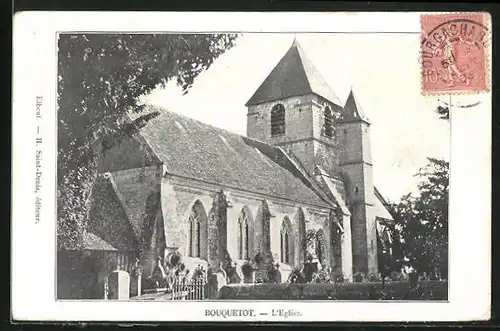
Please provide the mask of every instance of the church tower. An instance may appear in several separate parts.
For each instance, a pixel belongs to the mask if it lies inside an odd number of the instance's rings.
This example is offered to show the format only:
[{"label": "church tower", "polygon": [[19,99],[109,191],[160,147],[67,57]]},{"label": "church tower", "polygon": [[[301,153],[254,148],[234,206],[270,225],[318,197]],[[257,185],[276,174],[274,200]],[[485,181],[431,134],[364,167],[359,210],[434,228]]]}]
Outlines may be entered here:
[{"label": "church tower", "polygon": [[341,102],[322,77],[319,72],[306,56],[296,39],[293,44],[246,104],[248,108],[247,135],[252,138],[281,147],[300,162],[311,175],[315,173],[315,167],[319,159],[326,160],[331,164],[323,168],[334,169],[338,163],[338,155],[335,151],[335,127],[336,117],[342,110]]},{"label": "church tower", "polygon": [[346,197],[352,214],[351,221],[353,260],[354,273],[362,271],[366,275],[373,273],[378,274],[378,268],[376,222],[376,211],[375,207],[376,199],[374,188],[370,140],[370,122],[363,112],[351,88],[351,90],[337,125],[337,139],[340,145],[339,170],[343,175],[346,185]]},{"label": "church tower", "polygon": [[352,90],[344,106],[306,55],[295,39],[292,45],[246,104],[248,108],[247,136],[280,147],[302,164],[312,177],[318,174],[318,168],[323,169],[331,178],[341,176],[344,183],[345,195],[341,198],[348,202],[351,218],[353,272],[378,273],[378,266],[375,212],[375,196],[373,182],[370,140],[370,122],[363,113]]}]

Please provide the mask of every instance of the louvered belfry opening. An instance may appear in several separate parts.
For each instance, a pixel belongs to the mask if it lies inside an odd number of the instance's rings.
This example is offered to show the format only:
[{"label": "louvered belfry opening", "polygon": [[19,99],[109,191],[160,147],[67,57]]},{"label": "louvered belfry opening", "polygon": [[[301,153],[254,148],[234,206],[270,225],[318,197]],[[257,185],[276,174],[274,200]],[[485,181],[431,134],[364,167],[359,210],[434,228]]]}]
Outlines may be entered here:
[{"label": "louvered belfry opening", "polygon": [[326,106],[324,112],[324,132],[325,136],[332,137],[333,135],[334,117],[332,112],[329,106]]},{"label": "louvered belfry opening", "polygon": [[277,104],[272,108],[271,113],[271,134],[272,136],[281,135],[285,133],[285,109],[283,105],[284,104]]}]

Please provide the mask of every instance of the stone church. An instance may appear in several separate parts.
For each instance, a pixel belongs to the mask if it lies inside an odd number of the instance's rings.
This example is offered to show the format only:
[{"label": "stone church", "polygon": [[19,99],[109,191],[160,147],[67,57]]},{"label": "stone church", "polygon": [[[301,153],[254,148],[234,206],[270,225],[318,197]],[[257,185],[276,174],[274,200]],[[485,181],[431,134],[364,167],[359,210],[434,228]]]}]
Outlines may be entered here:
[{"label": "stone church", "polygon": [[173,253],[179,254],[188,269],[199,265],[218,269],[228,260],[240,264],[259,255],[264,261],[278,263],[284,280],[292,268],[300,268],[305,260],[317,261],[319,267],[331,267],[350,281],[357,272],[377,274],[391,258],[391,241],[387,224],[393,221],[384,200],[374,185],[370,141],[370,123],[351,90],[346,102],[341,102],[306,56],[300,45],[295,41],[247,103],[247,136],[241,136],[165,110],[149,106],[148,111],[160,111],[160,115],[149,121],[141,131],[100,154],[98,179],[94,189],[94,200],[89,228],[85,236],[89,251],[101,249],[115,252],[117,268],[125,268],[133,260],[139,259],[144,275],[150,274],[157,263]]}]

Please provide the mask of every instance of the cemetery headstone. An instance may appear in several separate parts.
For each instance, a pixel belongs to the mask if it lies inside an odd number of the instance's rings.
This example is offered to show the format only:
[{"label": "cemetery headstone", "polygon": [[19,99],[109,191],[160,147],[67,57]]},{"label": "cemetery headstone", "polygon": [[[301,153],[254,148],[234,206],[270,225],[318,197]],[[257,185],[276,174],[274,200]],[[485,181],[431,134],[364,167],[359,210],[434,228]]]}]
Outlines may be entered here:
[{"label": "cemetery headstone", "polygon": [[130,278],[129,274],[125,271],[120,270],[116,270],[111,273],[108,279],[108,299],[113,300],[128,300],[130,296]]}]

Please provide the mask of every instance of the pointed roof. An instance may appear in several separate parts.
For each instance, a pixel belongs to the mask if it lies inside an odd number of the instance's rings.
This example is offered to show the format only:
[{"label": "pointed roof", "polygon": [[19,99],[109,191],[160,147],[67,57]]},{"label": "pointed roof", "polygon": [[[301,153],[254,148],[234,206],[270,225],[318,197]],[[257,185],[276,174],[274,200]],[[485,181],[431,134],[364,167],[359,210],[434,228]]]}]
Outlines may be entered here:
[{"label": "pointed roof", "polygon": [[368,118],[364,113],[357,99],[354,94],[352,87],[346,102],[343,110],[340,116],[339,121],[341,123],[358,121],[362,121],[368,124],[372,124]]},{"label": "pointed roof", "polygon": [[293,43],[287,52],[248,101],[245,106],[257,105],[264,102],[282,99],[290,97],[308,94],[316,94],[340,106],[343,104],[328,85],[317,69],[306,56],[295,38]]}]

